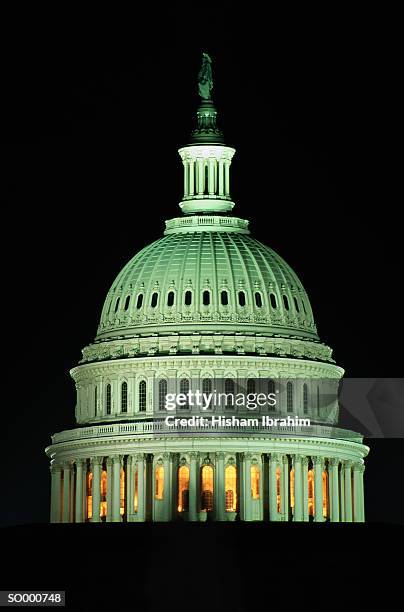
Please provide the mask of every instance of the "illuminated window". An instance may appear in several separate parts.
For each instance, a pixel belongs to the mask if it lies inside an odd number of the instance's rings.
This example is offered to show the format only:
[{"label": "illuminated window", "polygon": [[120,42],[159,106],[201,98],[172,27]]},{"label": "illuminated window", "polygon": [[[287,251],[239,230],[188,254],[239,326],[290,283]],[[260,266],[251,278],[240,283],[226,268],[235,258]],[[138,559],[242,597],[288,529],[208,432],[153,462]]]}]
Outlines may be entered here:
[{"label": "illuminated window", "polygon": [[306,383],[304,383],[303,388],[303,410],[304,414],[307,414],[308,412],[308,388]]},{"label": "illuminated window", "polygon": [[167,305],[168,307],[172,307],[174,304],[174,299],[175,295],[173,291],[171,291],[168,293],[167,300]]},{"label": "illuminated window", "polygon": [[[183,377],[180,381],[180,393],[185,395],[189,393],[190,387],[190,383],[188,379],[184,378]],[[179,409],[187,409],[189,408],[187,399],[184,406],[179,405]]]},{"label": "illuminated window", "polygon": [[130,296],[129,294],[126,298],[124,308],[125,311],[127,311],[129,307],[130,300]]},{"label": "illuminated window", "polygon": [[191,306],[192,302],[192,292],[188,290],[188,291],[185,292],[185,297],[184,302],[186,306]]},{"label": "illuminated window", "polygon": [[259,292],[255,292],[255,303],[258,308],[262,307],[262,298],[260,293]]},{"label": "illuminated window", "polygon": [[228,304],[228,292],[224,290],[225,291],[221,291],[221,303],[223,306],[227,306]]},{"label": "illuminated window", "polygon": [[188,511],[189,507],[189,481],[190,477],[189,468],[186,466],[181,466],[178,471],[178,511],[181,512]]},{"label": "illuminated window", "polygon": [[271,293],[270,295],[270,299],[271,307],[274,309],[278,308],[277,307],[277,302],[276,297],[274,293]]},{"label": "illuminated window", "polygon": [[136,307],[138,310],[142,307],[143,301],[143,295],[142,293],[138,295],[137,300]]},{"label": "illuminated window", "polygon": [[106,414],[109,415],[111,414],[111,384],[107,384],[106,389]]},{"label": "illuminated window", "polygon": [[144,381],[140,381],[139,386],[139,411],[146,411],[146,381],[142,380]]},{"label": "illuminated window", "polygon": [[210,292],[209,290],[205,290],[204,292],[203,290],[203,305],[206,306],[210,305]]},{"label": "illuminated window", "polygon": [[120,475],[120,515],[122,516],[124,515],[125,507],[125,472],[123,468],[121,468]]},{"label": "illuminated window", "polygon": [[293,387],[291,382],[288,382],[287,385],[287,411],[289,412],[293,412]]},{"label": "illuminated window", "polygon": [[288,297],[285,295],[283,295],[283,300],[285,309],[288,311],[289,309],[289,304]]},{"label": "illuminated window", "polygon": [[157,292],[153,292],[151,299],[151,303],[150,304],[152,308],[156,308],[158,303],[158,294]]},{"label": "illuminated window", "polygon": [[258,466],[256,465],[252,465],[250,470],[251,478],[251,493],[252,499],[259,499],[260,497],[260,471]]},{"label": "illuminated window", "polygon": [[213,471],[213,467],[209,465],[203,465],[201,473],[201,510],[208,511],[213,510],[213,496],[214,488],[213,477],[214,473]]},{"label": "illuminated window", "polygon": [[127,412],[128,394],[128,387],[126,382],[123,382],[121,386],[121,410],[122,414]]},{"label": "illuminated window", "polygon": [[308,512],[309,516],[314,516],[314,474],[313,469],[309,469],[308,474]]},{"label": "illuminated window", "polygon": [[164,467],[160,465],[156,467],[155,472],[155,498],[159,500],[163,500],[164,490]]},{"label": "illuminated window", "polygon": [[114,312],[116,313],[118,309],[120,301],[120,300],[119,296],[116,301],[115,306]]},{"label": "illuminated window", "polygon": [[228,378],[226,379],[225,380],[225,396],[226,394],[225,403],[225,409],[232,409],[234,402],[235,388],[235,384],[233,379]]},{"label": "illuminated window", "polygon": [[235,465],[228,465],[225,469],[225,494],[226,512],[235,512],[237,508],[237,471]]},{"label": "illuminated window", "polygon": [[86,516],[89,521],[92,517],[92,478],[93,476],[91,471],[87,471],[86,486]]},{"label": "illuminated window", "polygon": [[106,470],[102,470],[101,475],[101,487],[100,510],[100,514],[101,518],[102,518],[106,517],[107,513],[107,503],[106,499],[107,491],[107,472]]},{"label": "illuminated window", "polygon": [[276,471],[276,486],[277,506],[277,512],[281,512],[281,471],[279,466],[277,466]]},{"label": "illuminated window", "polygon": [[94,391],[94,411],[95,417],[97,414],[97,404],[98,398],[97,400],[98,391],[97,386],[95,386]]},{"label": "illuminated window", "polygon": [[159,404],[159,410],[165,410],[166,399],[167,391],[167,380],[163,379],[162,378],[159,382],[159,396],[158,400]]},{"label": "illuminated window", "polygon": [[299,304],[297,299],[295,296],[294,299],[295,308],[298,313],[300,312],[299,308]]},{"label": "illuminated window", "polygon": [[294,488],[294,471],[293,467],[290,471],[290,505],[292,509],[292,514],[294,510],[295,501]]},{"label": "illuminated window", "polygon": [[246,299],[245,292],[243,291],[239,291],[238,294],[238,300],[239,306],[244,307],[246,304]]},{"label": "illuminated window", "polygon": [[328,486],[328,476],[327,471],[324,470],[322,473],[322,477],[323,497],[323,517],[328,517],[329,515],[329,507]]}]

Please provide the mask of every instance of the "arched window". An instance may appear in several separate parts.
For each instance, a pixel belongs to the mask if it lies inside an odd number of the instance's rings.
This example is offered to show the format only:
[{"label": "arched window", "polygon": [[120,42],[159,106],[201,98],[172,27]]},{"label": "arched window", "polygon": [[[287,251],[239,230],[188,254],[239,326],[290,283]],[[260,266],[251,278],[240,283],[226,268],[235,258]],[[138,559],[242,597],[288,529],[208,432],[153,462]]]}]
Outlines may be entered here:
[{"label": "arched window", "polygon": [[255,303],[258,308],[262,307],[262,298],[260,293],[259,292],[255,292]]},{"label": "arched window", "polygon": [[119,296],[116,301],[115,306],[114,312],[116,313],[118,309],[120,301],[120,300]]},{"label": "arched window", "polygon": [[121,386],[121,410],[122,414],[127,412],[128,400],[128,387],[127,382],[123,382]]},{"label": "arched window", "polygon": [[143,295],[144,294],[140,293],[137,298],[136,307],[138,310],[142,307],[143,301]]},{"label": "arched window", "polygon": [[[212,380],[209,378],[204,378],[202,381],[202,393],[206,396],[210,396],[208,395],[212,393]],[[212,410],[213,406],[211,402],[209,404],[205,403],[205,401],[203,398],[203,406],[208,410]]]},{"label": "arched window", "polygon": [[291,382],[288,382],[287,385],[287,411],[289,412],[293,412],[293,386]]},{"label": "arched window", "polygon": [[225,496],[226,512],[236,512],[237,508],[237,468],[233,465],[228,465],[225,469]]},{"label": "arched window", "polygon": [[[275,384],[274,380],[270,379],[268,381],[268,395],[275,396],[276,398],[276,393]],[[272,399],[270,400],[268,404],[268,408],[271,412],[276,410],[276,402],[274,403]]]},{"label": "arched window", "polygon": [[210,305],[210,291],[208,290],[204,290],[203,293],[203,305],[206,306]]},{"label": "arched window", "polygon": [[107,514],[107,503],[106,499],[107,487],[107,471],[103,468],[101,472],[100,495],[100,517],[105,520],[105,518]]},{"label": "arched window", "polygon": [[225,380],[225,387],[224,391],[226,396],[225,399],[225,404],[224,408],[227,409],[232,409],[234,405],[235,397],[234,398],[235,392],[235,384],[233,379],[229,378],[228,378],[226,379]]},{"label": "arched window", "polygon": [[295,308],[298,313],[300,312],[299,308],[299,304],[297,299],[295,296],[294,299]]},{"label": "arched window", "polygon": [[142,380],[139,384],[139,411],[146,411],[146,395],[147,397],[146,390],[146,381]]},{"label": "arched window", "polygon": [[129,307],[130,300],[130,296],[129,294],[126,298],[124,308],[125,311],[127,311]]},{"label": "arched window", "polygon": [[111,414],[111,384],[107,384],[106,389],[106,414],[109,415]]},{"label": "arched window", "polygon": [[283,295],[283,300],[285,309],[288,311],[289,309],[289,301],[287,296],[285,295]]},{"label": "arched window", "polygon": [[152,308],[153,308],[157,307],[158,301],[158,293],[154,291],[151,297],[151,302],[150,304]]},{"label": "arched window", "polygon": [[244,307],[246,304],[246,299],[245,292],[243,291],[239,291],[238,294],[238,298],[239,306]]},{"label": "arched window", "polygon": [[278,308],[277,307],[277,302],[276,297],[274,293],[271,293],[270,295],[270,299],[271,307],[274,309]]},{"label": "arched window", "polygon": [[98,390],[97,386],[95,386],[94,391],[94,412],[95,416],[97,416],[97,412],[98,396]]},{"label": "arched window", "polygon": [[164,496],[164,468],[162,465],[158,465],[155,470],[155,499],[162,500]]},{"label": "arched window", "polygon": [[303,388],[303,410],[304,414],[308,414],[308,388],[306,383],[304,383]]},{"label": "arched window", "polygon": [[201,510],[208,511],[212,511],[213,509],[214,478],[213,469],[212,465],[203,465],[201,473]]},{"label": "arched window", "polygon": [[221,303],[223,306],[227,306],[228,304],[228,293],[226,290],[222,290],[224,291],[221,291]]},{"label": "arched window", "polygon": [[[190,389],[190,383],[188,379],[183,377],[180,381],[180,394],[184,394],[187,395]],[[188,399],[187,397],[185,405],[181,406],[182,405],[179,405],[179,409],[188,409],[189,407],[188,403]]]},{"label": "arched window", "polygon": [[253,464],[255,465],[251,465],[250,473],[251,475],[251,495],[252,499],[259,499],[260,497],[260,471],[258,465]]},{"label": "arched window", "polygon": [[189,291],[189,290],[185,292],[185,296],[184,300],[185,306],[191,306],[192,302],[192,291]]},{"label": "arched window", "polygon": [[249,378],[247,381],[247,394],[255,394],[256,388],[256,383],[255,379]]},{"label": "arched window", "polygon": [[167,305],[168,307],[172,307],[174,305],[174,301],[175,295],[173,291],[171,291],[168,293],[167,300]]},{"label": "arched window", "polygon": [[180,512],[189,511],[189,485],[190,475],[189,468],[183,465],[179,468],[178,473],[178,511]]},{"label": "arched window", "polygon": [[162,378],[159,382],[159,395],[158,400],[159,410],[165,410],[166,408],[167,385],[167,380],[163,379]]}]

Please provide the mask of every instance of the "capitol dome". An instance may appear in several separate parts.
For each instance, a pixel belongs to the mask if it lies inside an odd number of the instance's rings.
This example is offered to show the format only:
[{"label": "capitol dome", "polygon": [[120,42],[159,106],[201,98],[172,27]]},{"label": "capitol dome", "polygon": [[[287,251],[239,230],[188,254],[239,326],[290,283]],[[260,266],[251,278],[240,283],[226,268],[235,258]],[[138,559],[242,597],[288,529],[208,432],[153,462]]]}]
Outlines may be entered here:
[{"label": "capitol dome", "polygon": [[[205,521],[208,516],[219,521],[364,521],[363,488],[364,459],[368,451],[360,434],[338,428],[339,407],[336,391],[344,372],[333,360],[331,348],[319,341],[307,292],[290,266],[274,251],[251,236],[247,221],[233,215],[234,204],[230,194],[230,166],[235,150],[227,145],[216,121],[216,110],[210,95],[212,83],[209,57],[205,53],[199,79],[200,105],[190,143],[178,150],[184,167],[184,188],[180,208],[184,215],[166,221],[164,236],[139,251],[118,274],[105,300],[95,340],[83,349],[81,362],[70,371],[76,387],[75,428],[56,433],[46,451],[52,462],[51,522],[84,522]],[[202,406],[190,401],[195,391],[211,397],[222,389],[227,402]],[[244,397],[264,396],[263,403],[238,404],[235,398],[240,388]],[[183,403],[167,404],[168,396],[189,398]]]}]

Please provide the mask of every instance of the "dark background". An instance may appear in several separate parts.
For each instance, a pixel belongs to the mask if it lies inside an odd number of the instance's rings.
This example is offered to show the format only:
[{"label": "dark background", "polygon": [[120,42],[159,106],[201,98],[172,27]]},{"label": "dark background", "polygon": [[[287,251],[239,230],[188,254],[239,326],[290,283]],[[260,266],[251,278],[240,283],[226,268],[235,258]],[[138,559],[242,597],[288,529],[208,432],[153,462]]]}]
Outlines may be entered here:
[{"label": "dark background", "polygon": [[[3,321],[2,484],[1,525],[48,521],[50,477],[44,450],[52,433],[74,426],[75,389],[67,371],[81,358],[80,350],[94,339],[105,295],[120,269],[141,248],[162,235],[164,220],[178,215],[182,184],[182,164],[176,150],[187,141],[197,108],[196,81],[202,50],[213,56],[214,96],[227,143],[236,147],[231,177],[235,214],[250,219],[253,235],[280,253],[299,275],[310,297],[321,339],[334,348],[334,357],[350,377],[398,377],[403,374],[396,354],[399,343],[402,273],[399,257],[399,226],[395,146],[397,123],[394,35],[390,31],[395,16],[348,11],[285,8],[284,14],[225,3],[192,11],[189,4],[152,8],[151,14],[92,15],[25,12],[6,21],[6,52],[3,56],[3,135],[6,177],[2,227],[4,307]],[[403,495],[396,472],[404,449],[403,440],[372,440],[365,476],[365,505],[368,521],[402,522]]]}]

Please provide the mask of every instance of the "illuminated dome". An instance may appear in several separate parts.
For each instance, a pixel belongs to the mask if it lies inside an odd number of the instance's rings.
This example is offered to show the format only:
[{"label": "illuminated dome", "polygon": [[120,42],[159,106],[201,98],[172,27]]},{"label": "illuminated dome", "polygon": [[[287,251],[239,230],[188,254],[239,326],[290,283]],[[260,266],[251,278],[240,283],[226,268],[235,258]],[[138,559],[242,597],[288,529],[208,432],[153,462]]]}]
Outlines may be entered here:
[{"label": "illuminated dome", "polygon": [[[246,221],[234,216],[230,190],[230,166],[235,150],[224,144],[224,137],[216,123],[216,110],[210,95],[212,82],[209,56],[205,54],[199,78],[200,105],[190,143],[178,150],[184,167],[184,191],[180,206],[183,215],[167,221],[164,236],[136,254],[117,276],[105,300],[95,341],[84,348],[82,360],[70,372],[77,388],[76,427],[54,434],[46,453],[50,457],[52,478],[51,522],[84,522],[205,521],[208,515],[217,521],[364,521],[363,488],[364,458],[368,452],[360,434],[338,428],[339,405],[335,392],[344,373],[333,361],[331,348],[319,342],[307,292],[291,268],[277,253],[251,236]],[[217,386],[233,398],[228,406],[213,406],[206,424],[201,424],[207,409],[190,402],[190,392],[197,390],[209,395]],[[250,397],[265,389],[264,403],[255,406],[254,419],[248,406],[234,402],[234,389],[243,388]],[[168,407],[166,397],[188,395],[189,402]],[[269,393],[277,400],[269,403]]]}]

